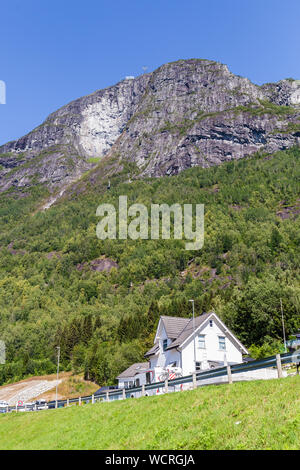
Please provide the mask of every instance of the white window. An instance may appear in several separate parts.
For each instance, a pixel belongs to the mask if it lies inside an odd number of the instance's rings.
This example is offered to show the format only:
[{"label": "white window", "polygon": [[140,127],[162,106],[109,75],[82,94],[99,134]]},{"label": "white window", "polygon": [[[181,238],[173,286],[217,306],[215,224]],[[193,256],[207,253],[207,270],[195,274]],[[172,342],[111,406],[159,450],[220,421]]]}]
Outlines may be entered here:
[{"label": "white window", "polygon": [[210,320],[209,322],[209,326],[212,327],[213,327],[213,320]]},{"label": "white window", "polygon": [[203,349],[205,349],[206,345],[205,347],[205,335],[198,335],[198,348]]},{"label": "white window", "polygon": [[164,339],[163,342],[163,351],[166,351],[168,344],[168,339]]},{"label": "white window", "polygon": [[196,362],[196,371],[199,370],[201,370],[201,362]]},{"label": "white window", "polygon": [[219,336],[219,349],[222,350],[226,350],[226,338],[223,336]]}]

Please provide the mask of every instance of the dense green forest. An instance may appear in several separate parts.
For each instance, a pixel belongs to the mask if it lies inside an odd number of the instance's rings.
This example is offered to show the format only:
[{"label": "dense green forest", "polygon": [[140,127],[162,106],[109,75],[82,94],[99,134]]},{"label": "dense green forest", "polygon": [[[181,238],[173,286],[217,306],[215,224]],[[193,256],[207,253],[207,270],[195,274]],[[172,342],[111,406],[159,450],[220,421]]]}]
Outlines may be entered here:
[{"label": "dense green forest", "polygon": [[[0,366],[0,384],[34,374],[51,373],[55,371],[57,344],[61,346],[62,369],[84,371],[86,377],[102,385],[114,383],[116,375],[133,362],[143,360],[143,354],[152,343],[159,315],[191,316],[189,299],[195,299],[196,314],[214,309],[257,358],[280,350],[282,343],[280,299],[283,305],[287,335],[292,335],[300,326],[300,288],[299,277],[300,255],[299,197],[300,150],[296,148],[273,155],[264,154],[206,169],[198,168],[189,169],[177,176],[124,182],[120,176],[112,177],[110,190],[103,190],[103,184],[89,185],[84,192],[68,196],[46,211],[37,210],[49,193],[42,187],[29,188],[24,195],[13,191],[1,194],[0,202],[0,338],[6,342],[7,363]],[[205,245],[200,251],[186,251],[184,240],[99,240],[96,236],[96,210],[99,203],[109,202],[118,207],[118,195],[128,195],[128,204],[139,202],[149,207],[154,203],[205,204]],[[96,272],[91,261],[98,258],[108,258],[118,264],[109,272]]]}]

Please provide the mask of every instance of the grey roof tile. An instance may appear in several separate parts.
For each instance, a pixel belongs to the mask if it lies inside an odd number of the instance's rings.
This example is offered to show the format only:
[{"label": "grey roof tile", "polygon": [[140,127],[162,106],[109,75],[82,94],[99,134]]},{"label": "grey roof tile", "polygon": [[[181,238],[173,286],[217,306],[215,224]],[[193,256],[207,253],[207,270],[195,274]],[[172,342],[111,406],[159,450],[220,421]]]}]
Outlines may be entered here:
[{"label": "grey roof tile", "polygon": [[158,343],[155,343],[153,347],[149,350],[146,352],[144,356],[146,357],[154,354],[159,350],[159,346]]},{"label": "grey roof tile", "polygon": [[149,363],[147,362],[143,363],[136,363],[132,365],[120,374],[118,375],[117,379],[124,378],[133,377],[141,372],[146,371],[149,367]]},{"label": "grey roof tile", "polygon": [[177,317],[165,316],[161,316],[162,321],[166,331],[168,338],[173,339],[177,338],[178,336],[186,326],[189,322],[188,318]]},{"label": "grey roof tile", "polygon": [[[169,345],[167,349],[171,349],[175,347],[179,347],[193,332],[193,319],[188,319],[188,321],[185,327],[174,341]],[[205,313],[200,316],[196,317],[195,318],[195,329],[196,329],[212,314],[210,313]]]}]

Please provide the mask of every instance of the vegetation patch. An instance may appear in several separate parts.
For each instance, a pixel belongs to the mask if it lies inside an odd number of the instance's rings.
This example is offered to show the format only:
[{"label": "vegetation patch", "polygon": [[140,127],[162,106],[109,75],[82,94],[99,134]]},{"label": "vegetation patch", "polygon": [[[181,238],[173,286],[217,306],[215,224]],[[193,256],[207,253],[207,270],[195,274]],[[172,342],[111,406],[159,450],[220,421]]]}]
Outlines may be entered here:
[{"label": "vegetation patch", "polygon": [[23,413],[15,413],[0,416],[0,435],[1,449],[47,449],[160,450],[246,450],[294,450],[299,449],[300,443],[299,427],[300,423],[300,376],[293,378],[237,383],[230,385],[210,386],[191,391],[172,393],[160,396],[78,406],[72,406],[66,409],[51,410]]},{"label": "vegetation patch", "polygon": [[[61,345],[61,370],[77,370],[100,385],[114,384],[116,376],[133,362],[142,362],[145,351],[152,345],[159,315],[191,317],[190,298],[195,299],[195,310],[197,314],[214,309],[246,346],[266,347],[271,354],[279,351],[282,343],[281,304],[282,299],[287,337],[300,328],[299,241],[300,219],[297,213],[287,219],[276,215],[282,205],[294,207],[299,197],[300,149],[296,148],[272,155],[272,160],[263,154],[205,169],[198,167],[189,169],[172,178],[168,177],[128,181],[137,171],[134,165],[120,161],[117,153],[112,161],[105,158],[48,211],[36,212],[50,192],[41,185],[30,189],[26,198],[14,200],[16,190],[0,194],[0,336],[7,345],[7,363],[0,368],[0,384],[19,380],[29,375],[55,372],[57,343]],[[128,196],[128,206],[134,203],[145,203],[149,214],[151,204],[205,204],[205,237],[203,249],[195,252],[185,250],[185,240],[98,240],[96,236],[96,209],[100,203],[109,203],[118,208],[119,195]],[[109,259],[119,267],[108,272],[91,269],[77,269],[78,265],[89,266],[97,259]],[[189,275],[189,267],[193,258],[197,258],[198,273],[205,267],[207,272],[198,276]],[[16,256],[7,248],[12,241],[14,250],[22,250],[23,256]],[[112,176],[116,168],[124,170]],[[107,191],[108,178],[112,186]],[[180,275],[187,269],[187,276]],[[57,252],[60,256],[48,256]]]}]

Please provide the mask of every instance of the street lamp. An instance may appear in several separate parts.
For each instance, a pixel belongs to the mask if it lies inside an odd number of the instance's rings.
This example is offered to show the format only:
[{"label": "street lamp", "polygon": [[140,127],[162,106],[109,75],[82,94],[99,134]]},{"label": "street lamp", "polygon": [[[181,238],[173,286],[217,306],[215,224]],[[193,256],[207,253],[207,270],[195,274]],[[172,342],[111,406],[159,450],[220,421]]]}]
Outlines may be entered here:
[{"label": "street lamp", "polygon": [[193,335],[194,351],[194,371],[196,371],[196,353],[195,336],[195,319],[194,304],[194,300],[192,299],[188,301],[191,302],[192,302],[193,319]]},{"label": "street lamp", "polygon": [[58,385],[59,369],[60,353],[60,346],[58,346],[56,347],[57,351],[57,375],[56,392],[56,401],[55,399],[56,403],[55,406],[57,409],[58,395]]},{"label": "street lamp", "polygon": [[280,297],[281,313],[282,321],[283,337],[284,342],[285,354],[287,351],[286,341],[285,328],[284,318],[283,309],[282,300]]}]

